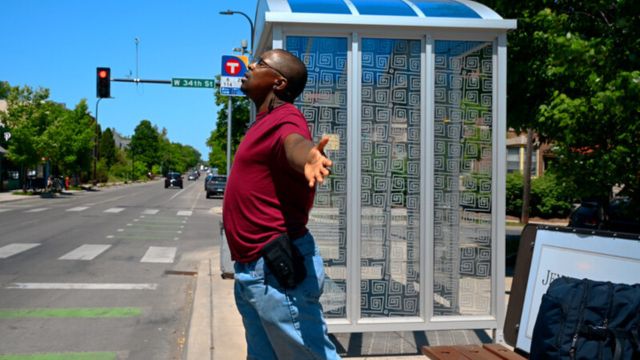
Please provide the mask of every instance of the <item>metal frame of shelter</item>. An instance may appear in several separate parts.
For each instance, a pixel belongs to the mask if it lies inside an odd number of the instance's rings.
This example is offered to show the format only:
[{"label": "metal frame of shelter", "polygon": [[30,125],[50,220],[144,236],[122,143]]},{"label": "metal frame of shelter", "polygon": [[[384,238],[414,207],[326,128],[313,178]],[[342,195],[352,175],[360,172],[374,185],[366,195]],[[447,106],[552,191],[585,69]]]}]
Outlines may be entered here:
[{"label": "metal frame of shelter", "polygon": [[309,83],[297,103],[309,121],[314,139],[329,133],[334,143],[326,150],[335,163],[331,181],[319,187],[308,225],[324,257],[327,276],[322,300],[331,332],[404,331],[451,329],[494,329],[495,341],[501,341],[505,311],[504,278],[505,239],[506,89],[507,32],[516,28],[516,20],[506,20],[484,5],[466,0],[259,0],[256,13],[254,55],[276,47],[290,50],[303,59],[309,69]]}]

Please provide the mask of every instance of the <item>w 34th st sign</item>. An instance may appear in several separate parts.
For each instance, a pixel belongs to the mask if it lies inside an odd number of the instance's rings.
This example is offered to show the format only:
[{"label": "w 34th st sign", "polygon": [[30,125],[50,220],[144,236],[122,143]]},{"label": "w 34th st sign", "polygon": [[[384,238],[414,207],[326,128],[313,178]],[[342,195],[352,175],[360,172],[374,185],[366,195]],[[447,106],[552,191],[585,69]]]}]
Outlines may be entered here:
[{"label": "w 34th st sign", "polygon": [[222,57],[222,64],[220,84],[220,94],[227,96],[244,96],[240,90],[241,84],[241,80],[247,70],[248,62],[248,58],[244,56],[227,55]]}]

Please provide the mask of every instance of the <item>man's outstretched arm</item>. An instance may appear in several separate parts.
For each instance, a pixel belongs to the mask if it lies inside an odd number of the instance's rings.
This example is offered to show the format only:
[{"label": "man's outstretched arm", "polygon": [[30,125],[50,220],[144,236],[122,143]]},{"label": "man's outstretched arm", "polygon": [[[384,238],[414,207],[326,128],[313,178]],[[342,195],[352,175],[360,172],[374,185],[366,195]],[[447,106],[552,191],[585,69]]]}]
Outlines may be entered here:
[{"label": "man's outstretched arm", "polygon": [[294,133],[285,138],[284,144],[286,155],[290,165],[297,171],[303,174],[309,183],[309,187],[314,187],[317,182],[323,183],[325,178],[331,173],[329,168],[333,162],[325,156],[323,151],[329,140],[329,136],[324,136],[317,145],[300,135]]}]

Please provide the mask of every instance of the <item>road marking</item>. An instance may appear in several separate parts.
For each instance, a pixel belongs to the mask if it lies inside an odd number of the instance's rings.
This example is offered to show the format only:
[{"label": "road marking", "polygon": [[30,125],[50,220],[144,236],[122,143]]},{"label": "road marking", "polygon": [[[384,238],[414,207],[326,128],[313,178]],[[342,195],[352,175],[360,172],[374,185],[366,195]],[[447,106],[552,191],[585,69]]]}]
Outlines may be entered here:
[{"label": "road marking", "polygon": [[71,212],[78,212],[83,211],[89,208],[85,206],[80,206],[78,207],[74,207],[66,210],[66,211]]},{"label": "road marking", "polygon": [[113,318],[136,317],[142,314],[141,308],[129,307],[114,307],[112,308],[50,308],[28,309],[0,309],[0,319],[33,318]]},{"label": "road marking", "polygon": [[118,360],[118,353],[114,352],[84,352],[76,353],[66,352],[64,353],[44,353],[26,354],[22,354],[0,355],[0,360],[58,360],[62,359],[69,360]]},{"label": "road marking", "polygon": [[192,211],[188,210],[182,210],[177,212],[177,216],[190,216],[192,215]]},{"label": "road marking", "polygon": [[36,208],[32,209],[25,211],[25,213],[33,213],[45,211],[49,209],[50,208]]},{"label": "road marking", "polygon": [[8,209],[4,208],[5,209],[0,209],[0,213],[7,212],[11,210],[12,209]]},{"label": "road marking", "polygon": [[124,210],[125,210],[124,208],[120,208],[116,207],[117,208],[111,208],[104,211],[106,213],[119,213],[123,211]]},{"label": "road marking", "polygon": [[140,262],[155,263],[172,263],[174,260],[176,252],[176,247],[157,247],[151,246],[143,257]]},{"label": "road marking", "polygon": [[85,244],[66,254],[59,258],[59,260],[92,260],[99,255],[111,247],[111,245],[102,245],[98,244],[94,245],[89,244]]},{"label": "road marking", "polygon": [[0,248],[0,259],[4,259],[38,246],[42,244],[38,243],[14,243],[1,247]]},{"label": "road marking", "polygon": [[169,200],[172,200],[184,191],[186,189],[182,189],[179,191],[170,198]]},{"label": "road marking", "polygon": [[12,283],[4,287],[6,289],[16,289],[39,290],[156,290],[158,285],[154,283],[75,283]]},{"label": "road marking", "polygon": [[109,239],[114,238],[114,235],[108,235],[105,237]]},{"label": "road marking", "polygon": [[157,209],[147,209],[142,212],[142,213],[146,215],[154,215],[158,213],[160,211]]}]

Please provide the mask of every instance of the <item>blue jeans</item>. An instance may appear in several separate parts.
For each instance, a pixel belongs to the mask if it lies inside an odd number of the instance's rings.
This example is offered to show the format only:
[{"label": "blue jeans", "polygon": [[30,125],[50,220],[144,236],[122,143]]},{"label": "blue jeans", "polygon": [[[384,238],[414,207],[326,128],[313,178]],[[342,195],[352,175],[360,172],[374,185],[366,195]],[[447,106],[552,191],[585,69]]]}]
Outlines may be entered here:
[{"label": "blue jeans", "polygon": [[321,305],[319,301],[322,291],[325,277],[322,259],[311,233],[294,240],[293,244],[298,247],[305,260],[307,276],[295,289],[285,289],[280,286],[275,278],[265,266],[262,258],[250,263],[235,263],[235,298],[237,307],[243,320],[248,351],[247,359],[279,359],[283,360],[296,359],[340,359],[333,344],[329,339]]}]

